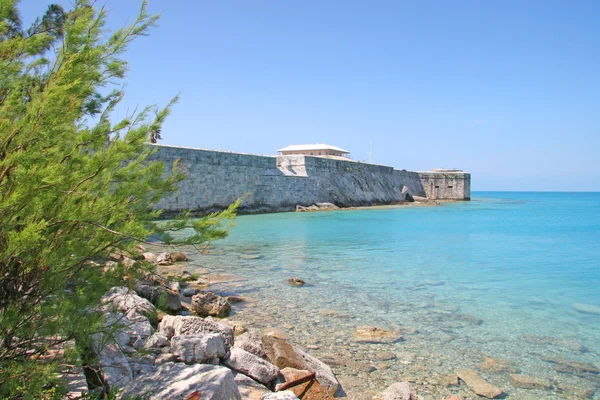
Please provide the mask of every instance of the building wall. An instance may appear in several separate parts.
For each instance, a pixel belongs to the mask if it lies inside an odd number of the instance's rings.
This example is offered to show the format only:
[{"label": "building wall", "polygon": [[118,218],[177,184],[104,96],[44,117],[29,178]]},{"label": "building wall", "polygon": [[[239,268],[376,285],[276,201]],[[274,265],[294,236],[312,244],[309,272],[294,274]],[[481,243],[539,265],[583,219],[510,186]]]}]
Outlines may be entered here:
[{"label": "building wall", "polygon": [[[179,184],[179,192],[157,203],[157,207],[165,210],[166,215],[188,209],[201,214],[223,209],[240,197],[246,195],[240,209],[241,213],[273,212],[295,210],[296,205],[308,206],[318,202],[332,202],[341,207],[386,204],[403,201],[406,195],[401,192],[406,185],[413,195],[426,197],[428,191],[422,180],[428,183],[433,179],[416,172],[395,169],[391,167],[334,159],[301,155],[293,155],[273,157],[166,146],[157,146],[157,151],[152,157],[156,160],[164,161],[168,168],[177,159],[187,178]],[[463,180],[463,192],[453,191],[459,200],[464,198],[465,188]],[[451,196],[449,191],[443,196]]]}]

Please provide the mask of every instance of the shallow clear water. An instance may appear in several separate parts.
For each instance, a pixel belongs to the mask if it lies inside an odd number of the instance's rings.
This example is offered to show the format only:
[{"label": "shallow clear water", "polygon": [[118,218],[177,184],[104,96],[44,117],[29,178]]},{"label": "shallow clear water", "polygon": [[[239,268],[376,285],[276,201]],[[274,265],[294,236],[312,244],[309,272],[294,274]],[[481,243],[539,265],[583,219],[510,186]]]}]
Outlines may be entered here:
[{"label": "shallow clear water", "polygon": [[[600,193],[533,193],[475,192],[471,202],[448,203],[437,207],[405,207],[310,213],[283,213],[239,217],[228,239],[218,242],[212,255],[194,255],[193,261],[214,271],[236,274],[244,279],[243,283],[225,282],[215,289],[245,295],[256,299],[257,307],[240,307],[233,319],[242,319],[252,327],[285,326],[292,339],[313,348],[316,355],[341,359],[348,365],[334,367],[340,375],[351,377],[346,384],[350,399],[372,396],[370,391],[406,376],[423,375],[416,382],[433,397],[463,392],[464,388],[446,388],[427,381],[428,377],[449,373],[460,367],[476,368],[485,355],[510,361],[514,371],[552,380],[554,387],[551,391],[529,390],[511,387],[508,374],[478,370],[483,377],[505,389],[514,398],[555,398],[562,382],[593,388],[599,385],[597,374],[572,375],[555,371],[543,358],[554,357],[600,365],[600,315],[578,312],[573,304],[580,303],[600,307]],[[405,341],[389,345],[359,345],[354,342],[354,328],[367,324],[396,328],[401,325],[419,331],[405,336]],[[401,356],[383,365],[368,357],[378,351],[393,351]],[[292,276],[302,277],[309,285],[299,288],[289,286],[286,279]],[[411,362],[400,362],[407,351],[417,357]],[[258,259],[240,259],[241,254],[260,255]],[[378,368],[369,373],[364,365]]]}]

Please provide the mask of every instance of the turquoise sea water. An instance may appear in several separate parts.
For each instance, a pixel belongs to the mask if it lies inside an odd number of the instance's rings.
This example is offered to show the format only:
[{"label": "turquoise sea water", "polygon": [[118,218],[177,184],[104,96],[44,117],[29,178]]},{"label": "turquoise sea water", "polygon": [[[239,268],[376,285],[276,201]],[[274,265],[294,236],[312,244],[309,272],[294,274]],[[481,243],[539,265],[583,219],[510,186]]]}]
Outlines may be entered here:
[{"label": "turquoise sea water", "polygon": [[[362,393],[405,375],[418,374],[417,365],[429,376],[448,373],[459,367],[476,368],[483,356],[508,360],[515,371],[550,380],[555,388],[549,391],[526,390],[511,387],[507,374],[478,370],[486,379],[503,387],[514,398],[552,398],[560,395],[559,384],[571,384],[594,388],[600,383],[596,374],[570,374],[557,372],[545,358],[551,357],[600,365],[600,315],[577,311],[577,302],[600,309],[600,193],[541,193],[475,192],[471,202],[446,203],[438,207],[399,207],[311,213],[283,213],[239,217],[228,239],[219,242],[211,255],[195,256],[193,261],[214,271],[239,275],[243,283],[224,283],[218,288],[225,293],[238,293],[256,299],[257,307],[240,307],[235,317],[257,327],[286,326],[291,337],[325,357],[351,358],[359,364],[354,370],[346,365],[339,367],[341,375],[351,376],[350,392]],[[391,345],[358,345],[353,341],[354,328],[368,324],[392,328],[405,327],[418,332],[405,335],[405,341]],[[417,361],[380,365],[369,360],[369,353],[386,350],[402,354],[410,351]],[[286,280],[297,275],[309,284],[300,288],[290,287]],[[433,383],[432,393],[451,394],[463,389],[437,389]],[[367,372],[361,365],[375,365],[376,371]],[[239,255],[258,255],[258,259],[245,259]]]}]

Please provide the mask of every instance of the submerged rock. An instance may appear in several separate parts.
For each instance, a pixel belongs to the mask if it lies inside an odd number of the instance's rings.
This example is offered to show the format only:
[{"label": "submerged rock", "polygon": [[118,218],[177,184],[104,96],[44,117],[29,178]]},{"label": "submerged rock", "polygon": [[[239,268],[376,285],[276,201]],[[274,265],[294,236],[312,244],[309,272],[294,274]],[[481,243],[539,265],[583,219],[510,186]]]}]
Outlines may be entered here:
[{"label": "submerged rock", "polygon": [[232,373],[229,369],[221,366],[202,364],[189,365],[181,363],[164,363],[157,368],[156,372],[142,375],[129,385],[125,387],[121,395],[123,397],[136,397],[148,400],[181,399],[193,399],[194,394],[203,400],[242,400]]},{"label": "submerged rock", "polygon": [[508,371],[512,369],[509,361],[505,360],[496,359],[486,356],[485,355],[483,362],[478,365],[477,368],[484,371],[493,372],[504,372]]},{"label": "submerged rock", "polygon": [[356,341],[360,343],[393,343],[404,339],[399,333],[374,326],[361,326],[356,329]]},{"label": "submerged rock", "polygon": [[504,393],[503,390],[489,383],[484,380],[478,375],[473,371],[469,369],[460,369],[455,372],[461,380],[464,381],[471,390],[478,395],[492,399],[500,396]]},{"label": "submerged rock", "polygon": [[552,385],[550,381],[546,379],[533,377],[521,374],[510,374],[511,382],[512,386],[528,389],[552,390]]},{"label": "submerged rock", "polygon": [[231,310],[231,306],[224,297],[215,294],[211,292],[200,292],[192,297],[192,312],[197,315],[202,317],[213,316],[222,318],[228,316]]},{"label": "submerged rock", "polygon": [[565,360],[551,357],[542,358],[543,361],[549,362],[553,364],[552,368],[557,372],[573,374],[579,375],[592,374],[596,374],[600,373],[600,370],[594,365],[576,361]]},{"label": "submerged rock", "polygon": [[573,304],[573,309],[578,312],[586,314],[599,315],[600,315],[600,306],[590,304],[580,303],[577,303]]},{"label": "submerged rock", "polygon": [[413,387],[407,382],[398,382],[389,386],[387,389],[373,397],[373,400],[417,400],[417,396],[415,391]]},{"label": "submerged rock", "polygon": [[573,351],[584,352],[588,350],[580,343],[576,341],[565,339],[548,336],[534,335],[529,334],[521,335],[521,339],[527,342],[544,346],[549,345],[558,347],[566,350]]}]

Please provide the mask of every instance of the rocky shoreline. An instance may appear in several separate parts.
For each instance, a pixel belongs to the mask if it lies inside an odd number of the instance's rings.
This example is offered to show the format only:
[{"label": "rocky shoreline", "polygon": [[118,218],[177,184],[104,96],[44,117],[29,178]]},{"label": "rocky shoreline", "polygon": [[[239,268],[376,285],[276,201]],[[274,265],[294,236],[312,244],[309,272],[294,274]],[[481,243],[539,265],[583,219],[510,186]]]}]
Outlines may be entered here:
[{"label": "rocky shoreline", "polygon": [[[185,254],[177,253],[152,254],[145,253],[144,258],[158,264],[157,275],[135,285],[135,290],[114,287],[103,300],[107,320],[125,322],[123,328],[116,331],[115,341],[96,349],[102,364],[96,369],[103,375],[96,379],[111,387],[125,387],[122,395],[133,395],[148,399],[169,398],[294,399],[329,399],[333,397],[358,398],[346,394],[333,371],[345,372],[355,360],[345,357],[315,357],[306,352],[320,347],[307,345],[299,347],[281,330],[274,327],[255,329],[227,318],[232,308],[249,306],[249,299],[241,296],[221,296],[205,289],[233,278],[209,273],[195,275],[186,270]],[[387,399],[441,399],[502,398],[513,394],[513,390],[496,387],[485,378],[491,373],[505,374],[513,387],[556,394],[565,399],[592,399],[597,385],[569,385],[519,373],[518,369],[500,360],[486,357],[477,369],[458,368],[452,373],[441,375],[431,374],[425,366],[420,374],[399,376],[397,382],[380,387],[380,393],[359,398]],[[354,334],[356,343],[381,349],[394,343],[400,343],[419,332],[407,328],[387,329],[375,326],[358,326]],[[377,351],[370,355],[370,367],[359,367],[358,376],[389,368],[397,364],[414,364],[416,355]],[[557,359],[550,361],[557,371],[586,377],[597,383],[598,369],[593,365]],[[320,310],[319,319],[344,318],[332,311]],[[151,309],[157,305],[172,315]],[[290,285],[298,285],[298,278],[290,278]],[[148,315],[156,315],[154,322]],[[213,382],[208,389],[206,382]]]}]

